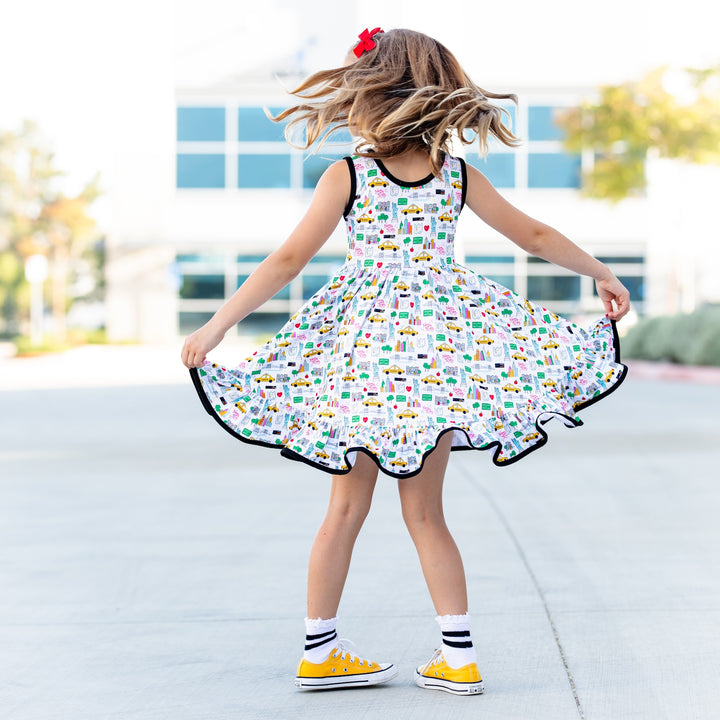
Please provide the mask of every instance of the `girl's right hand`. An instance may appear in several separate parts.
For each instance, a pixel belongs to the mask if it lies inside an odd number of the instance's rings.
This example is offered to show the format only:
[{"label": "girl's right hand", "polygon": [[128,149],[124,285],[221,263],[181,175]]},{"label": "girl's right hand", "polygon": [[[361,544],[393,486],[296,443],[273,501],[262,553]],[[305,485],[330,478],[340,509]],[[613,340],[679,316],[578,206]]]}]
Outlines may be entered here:
[{"label": "girl's right hand", "polygon": [[608,317],[613,320],[618,321],[630,310],[630,297],[629,292],[616,276],[609,270],[603,276],[595,278],[595,281],[598,294],[603,303]]},{"label": "girl's right hand", "polygon": [[217,329],[210,321],[186,338],[181,353],[181,358],[183,363],[187,368],[200,367],[206,362],[206,354],[220,343],[224,339],[225,332]]}]

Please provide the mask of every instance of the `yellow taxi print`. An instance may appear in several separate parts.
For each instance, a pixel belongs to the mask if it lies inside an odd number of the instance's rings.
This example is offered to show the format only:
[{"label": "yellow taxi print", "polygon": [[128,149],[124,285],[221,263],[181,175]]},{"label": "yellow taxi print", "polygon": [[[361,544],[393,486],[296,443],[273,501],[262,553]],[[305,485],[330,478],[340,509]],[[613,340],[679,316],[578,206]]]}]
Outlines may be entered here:
[{"label": "yellow taxi print", "polygon": [[508,392],[513,392],[518,393],[520,392],[520,388],[516,386],[508,384],[502,387],[502,390]]},{"label": "yellow taxi print", "polygon": [[391,241],[387,240],[377,246],[379,250],[391,250],[394,252],[398,250],[398,246],[394,244]]},{"label": "yellow taxi print", "polygon": [[399,418],[406,418],[413,419],[418,417],[417,413],[413,412],[413,411],[408,409],[408,410],[403,411],[396,416]]},{"label": "yellow taxi print", "polygon": [[387,187],[389,183],[381,177],[377,177],[367,183],[369,187]]},{"label": "yellow taxi print", "polygon": [[442,222],[452,222],[453,220],[453,216],[448,213],[444,213],[440,215],[439,214],[438,220]]},{"label": "yellow taxi print", "polygon": [[255,379],[256,382],[272,382],[275,380],[274,379],[271,375],[267,374],[263,374],[256,378]]},{"label": "yellow taxi print", "polygon": [[418,214],[424,211],[417,205],[414,204],[402,209],[401,212],[405,215],[412,213],[413,214]]},{"label": "yellow taxi print", "polygon": [[363,405],[367,407],[382,407],[383,403],[382,402],[378,400],[373,398],[370,398],[364,401],[363,400]]},{"label": "yellow taxi print", "polygon": [[433,256],[423,250],[422,252],[412,258],[413,262],[417,262],[424,261],[423,262],[432,260]]},{"label": "yellow taxi print", "polygon": [[423,384],[427,384],[438,385],[443,384],[442,380],[435,376],[429,375],[422,379]]},{"label": "yellow taxi print", "polygon": [[413,336],[417,335],[417,331],[412,327],[410,326],[406,326],[406,327],[398,331],[398,334],[403,335],[409,335]]},{"label": "yellow taxi print", "polygon": [[396,365],[393,365],[383,370],[384,373],[387,374],[404,375],[404,370],[400,367]]},{"label": "yellow taxi print", "polygon": [[301,378],[291,383],[292,388],[293,387],[297,387],[310,386],[311,384],[309,381],[303,378]]},{"label": "yellow taxi print", "polygon": [[459,404],[454,404],[450,406],[449,406],[448,410],[452,412],[460,412],[464,414],[468,414],[468,410],[461,405]]},{"label": "yellow taxi print", "polygon": [[367,223],[373,222],[373,218],[369,215],[368,214],[364,214],[357,218],[357,222],[360,223],[366,222]]}]

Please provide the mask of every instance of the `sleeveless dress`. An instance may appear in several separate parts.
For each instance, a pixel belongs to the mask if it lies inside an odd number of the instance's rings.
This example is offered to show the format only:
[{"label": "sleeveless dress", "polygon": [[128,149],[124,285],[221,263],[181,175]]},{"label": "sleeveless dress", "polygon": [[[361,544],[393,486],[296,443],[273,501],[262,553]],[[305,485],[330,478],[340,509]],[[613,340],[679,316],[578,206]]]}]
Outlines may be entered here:
[{"label": "sleeveless dress", "polygon": [[452,432],[452,449],[490,450],[496,466],[510,465],[547,442],[544,424],[555,417],[571,428],[582,424],[576,413],[618,387],[627,374],[620,360],[616,324],[604,316],[585,330],[454,261],[453,246],[456,223],[465,201],[466,176],[464,160],[446,155],[440,177],[431,176],[411,184],[394,177],[378,158],[347,157],[353,188],[344,214],[348,239],[348,256],[331,281],[317,292],[267,343],[232,369],[212,363],[191,370],[192,379],[207,412],[239,440],[280,449],[282,455],[334,474],[349,472],[358,451],[369,454],[385,474],[402,478],[416,474],[442,434]]}]

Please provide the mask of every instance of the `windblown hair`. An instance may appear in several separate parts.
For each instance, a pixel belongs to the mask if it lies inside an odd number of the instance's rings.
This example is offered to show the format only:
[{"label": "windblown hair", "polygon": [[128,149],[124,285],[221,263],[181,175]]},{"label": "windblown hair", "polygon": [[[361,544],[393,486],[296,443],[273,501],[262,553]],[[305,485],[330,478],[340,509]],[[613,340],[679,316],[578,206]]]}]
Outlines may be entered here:
[{"label": "windblown hair", "polygon": [[[345,128],[362,139],[355,148],[357,155],[386,157],[419,148],[429,153],[433,174],[438,175],[454,134],[464,144],[470,145],[478,140],[481,154],[487,154],[487,136],[492,135],[505,145],[514,146],[520,141],[502,121],[503,113],[509,117],[508,111],[491,103],[489,99],[508,99],[518,104],[515,94],[497,94],[483,90],[468,77],[452,53],[440,43],[424,34],[405,29],[396,29],[374,35],[375,48],[365,52],[355,61],[348,65],[315,73],[290,92],[303,101],[270,118],[277,122],[290,118],[285,131],[287,140],[296,147],[310,148],[317,140],[320,147],[335,131]],[[304,137],[300,142],[295,138],[298,130],[305,130]]]}]

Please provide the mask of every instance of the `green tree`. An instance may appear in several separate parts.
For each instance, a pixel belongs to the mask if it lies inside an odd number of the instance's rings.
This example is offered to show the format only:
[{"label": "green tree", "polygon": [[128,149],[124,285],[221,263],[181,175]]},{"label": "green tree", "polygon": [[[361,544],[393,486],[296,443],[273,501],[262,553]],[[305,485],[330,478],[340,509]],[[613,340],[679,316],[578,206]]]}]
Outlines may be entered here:
[{"label": "green tree", "polygon": [[29,313],[29,293],[24,274],[25,259],[30,255],[41,254],[49,258],[50,278],[48,298],[53,312],[56,339],[61,342],[65,339],[65,316],[73,300],[67,289],[79,266],[79,261],[89,256],[99,271],[96,248],[100,238],[96,222],[87,212],[100,193],[99,180],[97,174],[76,196],[68,196],[62,190],[63,173],[55,167],[53,153],[47,148],[37,124],[26,119],[18,132],[8,131],[0,133],[0,305],[5,334],[18,334]]},{"label": "green tree", "polygon": [[[652,71],[639,81],[600,87],[598,100],[583,102],[580,107],[565,112],[558,120],[566,133],[566,147],[573,152],[592,150],[595,157],[593,168],[583,178],[583,192],[589,196],[617,201],[627,196],[641,193],[646,186],[645,162],[651,149],[661,157],[679,158],[698,163],[720,163],[720,65],[705,69],[689,69],[676,73],[666,67]],[[670,86],[669,78],[684,84],[681,95]]]}]

